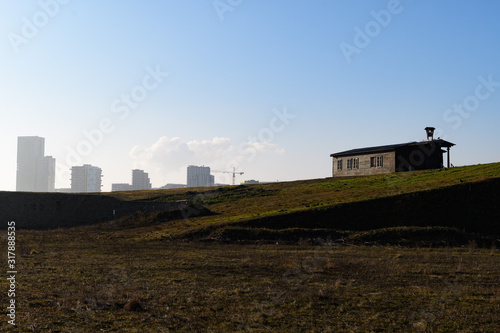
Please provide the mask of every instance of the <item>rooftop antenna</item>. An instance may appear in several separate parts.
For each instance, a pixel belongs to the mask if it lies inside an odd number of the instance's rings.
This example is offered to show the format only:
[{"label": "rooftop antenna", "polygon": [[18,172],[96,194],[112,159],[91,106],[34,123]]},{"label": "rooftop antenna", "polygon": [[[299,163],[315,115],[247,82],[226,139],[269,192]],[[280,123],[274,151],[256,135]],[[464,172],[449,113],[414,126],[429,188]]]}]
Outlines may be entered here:
[{"label": "rooftop antenna", "polygon": [[427,136],[427,141],[431,141],[434,140],[434,134],[435,128],[433,127],[427,127],[425,128]]}]

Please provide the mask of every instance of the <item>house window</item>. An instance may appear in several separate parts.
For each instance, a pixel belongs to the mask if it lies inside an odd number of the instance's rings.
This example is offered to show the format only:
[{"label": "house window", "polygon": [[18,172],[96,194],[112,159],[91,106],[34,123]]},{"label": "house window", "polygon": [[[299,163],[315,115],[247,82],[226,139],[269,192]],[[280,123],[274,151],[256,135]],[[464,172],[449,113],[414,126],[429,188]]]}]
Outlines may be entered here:
[{"label": "house window", "polygon": [[383,156],[377,156],[377,167],[383,167]]},{"label": "house window", "polygon": [[370,158],[370,166],[371,168],[376,167],[383,167],[383,156],[375,156]]},{"label": "house window", "polygon": [[359,158],[352,158],[347,160],[347,169],[359,169]]},{"label": "house window", "polygon": [[342,170],[342,163],[343,165],[342,161],[343,162],[341,159],[337,161],[337,170]]}]

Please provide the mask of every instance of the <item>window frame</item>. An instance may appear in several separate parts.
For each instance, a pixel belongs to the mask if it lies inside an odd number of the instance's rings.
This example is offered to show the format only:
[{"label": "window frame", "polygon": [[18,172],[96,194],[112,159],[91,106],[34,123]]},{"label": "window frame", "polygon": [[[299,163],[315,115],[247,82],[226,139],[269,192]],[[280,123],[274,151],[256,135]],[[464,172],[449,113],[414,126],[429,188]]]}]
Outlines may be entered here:
[{"label": "window frame", "polygon": [[359,169],[359,158],[353,158],[353,169]]},{"label": "window frame", "polygon": [[347,170],[359,169],[359,158],[350,158],[348,159],[347,160]]},{"label": "window frame", "polygon": [[378,157],[377,155],[377,164],[376,162],[377,167],[381,167],[382,169],[383,165],[383,155],[379,155]]},{"label": "window frame", "polygon": [[338,159],[337,162],[337,170],[342,170],[343,168],[343,161],[342,159]]},{"label": "window frame", "polygon": [[378,155],[374,156],[371,156],[370,159],[370,168],[383,168],[383,162],[384,156],[382,155]]}]

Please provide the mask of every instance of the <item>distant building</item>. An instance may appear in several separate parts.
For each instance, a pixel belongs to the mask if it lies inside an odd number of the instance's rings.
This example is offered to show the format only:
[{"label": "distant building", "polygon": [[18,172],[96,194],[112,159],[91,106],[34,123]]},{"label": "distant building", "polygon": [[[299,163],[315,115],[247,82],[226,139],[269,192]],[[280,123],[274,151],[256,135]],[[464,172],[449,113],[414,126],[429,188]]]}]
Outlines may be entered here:
[{"label": "distant building", "polygon": [[82,166],[75,166],[71,168],[71,191],[76,193],[95,192],[101,192],[102,182],[102,172],[101,168],[86,164]]},{"label": "distant building", "polygon": [[209,187],[214,186],[215,181],[214,176],[210,174],[210,167],[201,166],[195,166],[191,165],[187,167],[187,187]]},{"label": "distant building", "polygon": [[330,155],[333,159],[332,173],[334,177],[371,175],[395,172],[444,168],[443,154],[447,152],[447,166],[450,167],[450,148],[456,144],[440,139],[433,138],[435,128],[431,127],[426,127],[427,137],[427,141],[405,143],[357,149],[336,153]]},{"label": "distant building", "polygon": [[117,184],[112,184],[111,190],[112,192],[121,191],[129,191],[133,190],[132,185],[125,183],[115,183]]},{"label": "distant building", "polygon": [[132,184],[120,183],[112,184],[111,192],[120,191],[144,190],[148,190],[152,188],[148,173],[145,173],[143,170],[135,169],[132,172]]},{"label": "distant building", "polygon": [[145,173],[143,170],[135,169],[133,170],[132,171],[132,186],[133,190],[148,190],[152,188],[152,187],[148,173]]},{"label": "distant building", "polygon": [[242,183],[240,184],[244,185],[259,184],[260,184],[260,182],[256,180],[247,180]]},{"label": "distant building", "polygon": [[16,191],[46,192],[50,192],[54,191],[55,179],[55,159],[49,156],[44,156],[44,151],[45,139],[37,136],[24,136],[18,137],[17,156],[16,187]]},{"label": "distant building", "polygon": [[177,184],[169,183],[165,185],[160,188],[161,189],[172,189],[185,188],[188,186],[184,184]]},{"label": "distant building", "polygon": [[54,158],[50,156],[44,156],[38,160],[37,169],[37,192],[54,192],[55,186],[55,166],[56,162]]},{"label": "distant building", "polygon": [[73,192],[71,190],[71,188],[57,188],[53,191],[55,192],[62,193],[69,193]]}]

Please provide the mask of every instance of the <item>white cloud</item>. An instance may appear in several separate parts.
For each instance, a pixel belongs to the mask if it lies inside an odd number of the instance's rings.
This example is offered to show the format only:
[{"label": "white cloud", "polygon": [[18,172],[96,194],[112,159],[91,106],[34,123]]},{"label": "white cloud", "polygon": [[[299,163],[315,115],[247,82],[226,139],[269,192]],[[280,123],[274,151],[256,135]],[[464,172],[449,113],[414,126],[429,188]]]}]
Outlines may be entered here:
[{"label": "white cloud", "polygon": [[234,148],[231,144],[230,139],[216,137],[212,139],[200,141],[194,140],[187,143],[188,148],[192,151],[198,156],[205,158],[222,158],[233,152]]},{"label": "white cloud", "polygon": [[247,142],[244,146],[245,151],[249,152],[254,151],[258,153],[269,153],[282,154],[286,153],[284,149],[279,147],[278,145],[266,142]]},{"label": "white cloud", "polygon": [[[234,165],[238,169],[250,167],[253,161],[261,155],[281,155],[285,153],[284,149],[275,144],[264,142],[244,142],[239,145],[233,145],[230,139],[217,137],[206,140],[193,140],[186,143],[177,137],[172,138],[162,137],[149,147],[135,145],[129,153],[134,162],[134,168],[142,169],[149,173],[154,187],[158,187],[168,183],[186,183],[186,169],[188,165],[203,165],[210,166],[212,170],[231,170]],[[230,183],[230,175],[216,174],[216,182]]]}]

